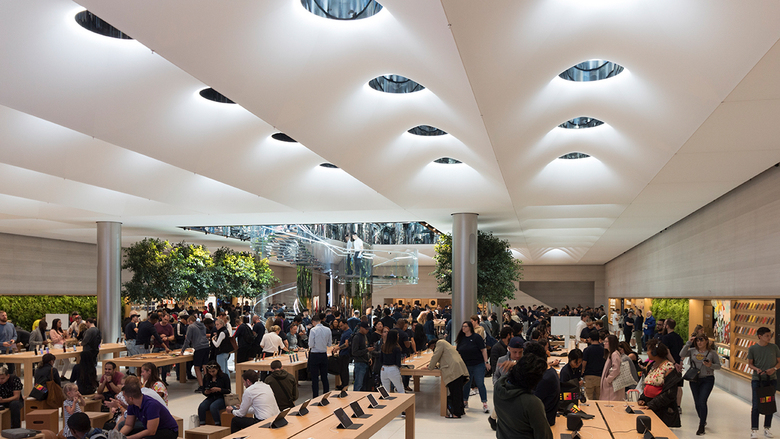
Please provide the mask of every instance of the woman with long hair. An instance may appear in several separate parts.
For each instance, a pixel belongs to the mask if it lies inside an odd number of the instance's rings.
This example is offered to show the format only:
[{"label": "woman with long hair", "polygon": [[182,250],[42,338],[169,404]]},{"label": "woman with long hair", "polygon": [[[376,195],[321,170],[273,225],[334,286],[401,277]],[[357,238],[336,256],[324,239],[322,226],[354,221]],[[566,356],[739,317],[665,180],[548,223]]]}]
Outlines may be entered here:
[{"label": "woman with long hair", "polygon": [[467,367],[469,378],[464,387],[464,407],[468,407],[468,403],[469,393],[472,383],[476,384],[477,389],[483,405],[483,412],[489,413],[487,401],[487,392],[484,383],[486,370],[489,370],[490,366],[485,343],[482,337],[474,332],[474,327],[471,321],[465,321],[462,326],[456,338],[456,346],[458,351]]},{"label": "woman with long hair", "polygon": [[426,318],[425,322],[423,326],[425,335],[428,341],[437,340],[438,337],[436,332],[434,320],[434,312],[428,312],[425,318]]},{"label": "woman with long hair", "polygon": [[614,390],[612,383],[620,373],[621,361],[621,355],[619,351],[619,344],[616,335],[609,335],[606,340],[607,341],[604,352],[604,357],[606,361],[601,375],[600,394],[599,399],[611,401],[625,401],[625,389],[621,388]]},{"label": "woman with long hair", "polygon": [[159,376],[159,372],[157,366],[150,362],[146,362],[141,367],[141,383],[142,387],[150,388],[151,389],[160,395],[167,405],[168,403],[168,395],[167,386],[162,381]]},{"label": "woman with long hair", "polygon": [[382,345],[379,357],[381,366],[380,375],[382,384],[389,392],[391,388],[391,384],[395,387],[395,391],[399,393],[405,393],[403,383],[401,378],[400,369],[402,358],[402,351],[398,341],[399,336],[398,331],[394,329],[389,331],[385,340]]},{"label": "woman with long hair", "polygon": [[679,407],[677,403],[677,390],[682,379],[681,374],[676,371],[674,363],[671,359],[667,347],[653,338],[647,343],[648,353],[648,358],[653,361],[653,368],[646,374],[644,391],[639,400],[639,405],[649,407],[668,427],[680,427],[680,420]]},{"label": "woman with long hair", "polygon": [[423,325],[418,323],[415,320],[414,325],[414,335],[413,339],[415,347],[418,352],[421,352],[426,349],[427,343],[428,342],[427,337],[424,332]]},{"label": "woman with long hair", "polygon": [[206,425],[206,416],[207,410],[211,412],[215,425],[221,425],[220,413],[226,406],[224,397],[231,392],[231,384],[230,377],[224,372],[216,361],[212,361],[205,365],[205,373],[203,379],[203,394],[206,398],[200,404],[198,408],[199,425]]},{"label": "woman with long hair", "polygon": [[222,370],[227,370],[227,362],[231,352],[232,352],[232,343],[229,341],[230,335],[222,319],[217,319],[215,322],[216,329],[211,337],[211,346],[213,357]]},{"label": "woman with long hair", "polygon": [[698,417],[700,422],[696,435],[704,435],[705,429],[708,412],[707,402],[714,385],[714,369],[721,369],[720,359],[716,351],[712,350],[708,337],[694,330],[694,335],[688,341],[680,352],[680,358],[690,357],[690,367],[695,367],[699,371],[697,379],[689,381]]},{"label": "woman with long hair", "polygon": [[29,340],[30,350],[32,350],[37,347],[37,348],[41,348],[48,344],[49,338],[47,327],[47,323],[45,319],[41,319],[37,328],[31,332]]},{"label": "woman with long hair", "polygon": [[[58,318],[53,320],[51,329],[49,332],[49,336],[55,349],[55,350],[62,349],[65,345],[68,339],[66,332],[62,328],[62,324],[61,319]],[[67,359],[61,359],[57,360],[56,365],[57,369],[61,371],[61,378],[65,380],[65,375],[71,367],[70,360],[69,358]]]}]

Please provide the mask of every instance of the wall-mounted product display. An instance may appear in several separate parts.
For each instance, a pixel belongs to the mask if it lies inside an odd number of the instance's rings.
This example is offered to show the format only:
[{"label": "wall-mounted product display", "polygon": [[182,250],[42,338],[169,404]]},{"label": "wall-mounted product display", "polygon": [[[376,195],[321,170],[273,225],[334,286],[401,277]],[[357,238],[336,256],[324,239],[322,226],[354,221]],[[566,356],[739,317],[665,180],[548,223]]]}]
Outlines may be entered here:
[{"label": "wall-mounted product display", "polygon": [[[758,328],[765,326],[770,328],[774,333],[776,318],[776,300],[760,300],[737,300],[731,301],[730,322],[725,321],[729,301],[713,301],[716,314],[715,324],[716,344],[720,352],[724,349],[724,344],[728,344],[730,352],[735,353],[731,357],[730,369],[747,377],[751,377],[751,372],[748,366],[748,349],[758,342],[757,332]],[[719,329],[722,325],[723,331],[720,336],[723,341],[718,343]],[[774,336],[770,342],[775,342]]]}]

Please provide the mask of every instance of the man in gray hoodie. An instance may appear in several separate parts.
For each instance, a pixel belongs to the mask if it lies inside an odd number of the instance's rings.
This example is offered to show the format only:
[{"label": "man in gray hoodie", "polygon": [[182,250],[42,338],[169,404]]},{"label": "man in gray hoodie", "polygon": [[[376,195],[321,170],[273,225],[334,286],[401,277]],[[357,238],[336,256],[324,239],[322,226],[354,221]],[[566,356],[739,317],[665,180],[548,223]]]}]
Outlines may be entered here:
[{"label": "man in gray hoodie", "polygon": [[202,322],[198,321],[195,315],[191,315],[188,319],[187,333],[181,350],[182,355],[186,349],[190,347],[194,349],[193,358],[193,363],[199,386],[195,392],[200,393],[203,389],[203,376],[202,367],[208,361],[209,353],[209,343],[205,326]]}]

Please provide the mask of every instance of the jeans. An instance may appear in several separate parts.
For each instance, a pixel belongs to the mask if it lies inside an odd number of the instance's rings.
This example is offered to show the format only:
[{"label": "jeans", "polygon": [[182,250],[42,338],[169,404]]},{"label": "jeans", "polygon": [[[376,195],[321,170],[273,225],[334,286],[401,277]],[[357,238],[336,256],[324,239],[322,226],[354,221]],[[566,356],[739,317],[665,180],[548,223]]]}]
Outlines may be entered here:
[{"label": "jeans", "polygon": [[[137,348],[135,339],[127,339],[129,340],[125,340],[125,345],[127,349],[127,355],[130,356],[134,356],[139,354],[140,353]],[[136,367],[131,367],[127,370],[131,373],[136,374]]]},{"label": "jeans", "polygon": [[368,363],[354,361],[354,378],[353,391],[362,391],[364,386],[365,377],[368,371]]},{"label": "jeans", "polygon": [[[751,420],[751,427],[754,431],[758,429],[759,417],[759,412],[758,408],[759,404],[759,400],[757,392],[760,382],[759,380],[754,380],[751,382],[752,390],[752,397]],[[771,428],[771,424],[773,416],[772,414],[768,415],[765,415],[764,428]],[[772,388],[776,388],[777,384],[777,379],[768,381],[772,387]]]},{"label": "jeans", "polygon": [[390,392],[391,384],[395,386],[396,393],[405,393],[401,378],[400,370],[398,366],[392,365],[383,365],[380,373],[382,385]]},{"label": "jeans", "polygon": [[21,428],[21,413],[24,408],[24,402],[21,398],[10,402],[0,404],[0,408],[10,408],[11,428]]},{"label": "jeans", "polygon": [[697,382],[690,381],[690,385],[696,409],[701,425],[706,424],[708,412],[707,401],[714,386],[714,375],[702,378],[700,377]]},{"label": "jeans", "polygon": [[323,393],[327,393],[329,391],[328,370],[328,358],[327,353],[317,353],[311,352],[309,355],[308,367],[312,384],[312,398],[319,396],[319,385],[318,380],[321,378],[323,385]]},{"label": "jeans", "polygon": [[228,361],[230,354],[231,353],[221,353],[223,354],[218,354],[216,357],[216,361],[224,373],[229,373],[228,368]]},{"label": "jeans", "polygon": [[484,382],[486,370],[485,363],[481,363],[473,366],[466,366],[469,373],[469,378],[463,388],[463,396],[464,402],[468,401],[471,384],[475,383],[478,389],[481,400],[483,403],[487,403],[487,395]]},{"label": "jeans", "polygon": [[226,407],[225,401],[223,397],[208,397],[201,402],[198,408],[198,414],[200,425],[205,425],[206,419],[206,410],[210,411],[213,419],[216,425],[221,425],[221,410],[225,409]]}]

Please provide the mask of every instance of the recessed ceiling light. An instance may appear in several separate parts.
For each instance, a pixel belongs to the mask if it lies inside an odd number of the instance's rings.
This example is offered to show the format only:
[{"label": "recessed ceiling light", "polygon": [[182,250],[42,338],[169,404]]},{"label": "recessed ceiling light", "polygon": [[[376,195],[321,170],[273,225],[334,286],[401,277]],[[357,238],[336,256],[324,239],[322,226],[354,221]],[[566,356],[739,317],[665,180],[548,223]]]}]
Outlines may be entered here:
[{"label": "recessed ceiling light", "polygon": [[325,168],[334,169],[338,169],[338,166],[334,165],[335,164],[327,163],[328,162],[318,165]]},{"label": "recessed ceiling light", "polygon": [[579,152],[571,152],[558,157],[560,159],[570,160],[579,159],[583,159],[591,157],[587,154]]},{"label": "recessed ceiling light", "polygon": [[559,127],[569,129],[575,129],[590,128],[598,126],[603,124],[604,122],[594,118],[586,117],[578,117],[567,121],[559,125]]},{"label": "recessed ceiling light", "polygon": [[85,10],[76,14],[75,21],[84,28],[92,32],[108,37],[120,39],[132,39],[132,38],[90,12]]},{"label": "recessed ceiling light", "polygon": [[223,95],[212,88],[206,88],[199,92],[200,96],[208,100],[220,103],[235,104],[232,100]]},{"label": "recessed ceiling light", "polygon": [[580,63],[570,68],[559,74],[559,77],[569,81],[582,82],[596,81],[606,79],[620,74],[625,68],[611,61],[596,59],[592,59]]},{"label": "recessed ceiling light", "polygon": [[425,89],[425,87],[418,83],[406,77],[398,75],[381,75],[369,81],[368,85],[375,90],[387,93],[392,93],[397,94],[418,92]]},{"label": "recessed ceiling light", "polygon": [[318,16],[330,19],[339,20],[357,20],[367,18],[376,14],[382,10],[382,5],[373,0],[301,0],[301,3],[306,10]]},{"label": "recessed ceiling light", "polygon": [[448,133],[433,126],[425,125],[419,125],[408,130],[409,133],[420,136],[438,136],[445,135]]},{"label": "recessed ceiling light", "polygon": [[279,132],[272,135],[271,137],[282,142],[296,143],[298,142],[286,134],[284,133]]},{"label": "recessed ceiling light", "polygon": [[461,164],[462,162],[456,159],[451,158],[447,157],[443,157],[438,159],[434,160],[434,163],[443,164]]}]

